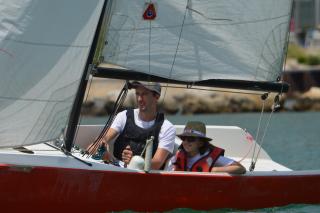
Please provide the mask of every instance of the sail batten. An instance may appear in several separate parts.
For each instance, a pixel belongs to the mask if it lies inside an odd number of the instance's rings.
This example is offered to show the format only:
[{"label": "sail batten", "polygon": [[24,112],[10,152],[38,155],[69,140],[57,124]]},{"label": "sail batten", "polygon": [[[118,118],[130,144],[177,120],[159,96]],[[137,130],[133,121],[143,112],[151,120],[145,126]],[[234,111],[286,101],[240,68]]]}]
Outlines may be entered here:
[{"label": "sail batten", "polygon": [[154,20],[144,20],[142,15],[148,4],[142,1],[116,0],[107,31],[106,44],[103,55],[104,63],[114,64],[131,70],[174,80],[191,81],[201,81],[211,79],[240,80],[258,82],[277,82],[282,73],[283,57],[288,35],[288,28],[291,16],[292,0],[259,0],[189,1],[173,0],[151,1],[155,6],[157,15]]}]

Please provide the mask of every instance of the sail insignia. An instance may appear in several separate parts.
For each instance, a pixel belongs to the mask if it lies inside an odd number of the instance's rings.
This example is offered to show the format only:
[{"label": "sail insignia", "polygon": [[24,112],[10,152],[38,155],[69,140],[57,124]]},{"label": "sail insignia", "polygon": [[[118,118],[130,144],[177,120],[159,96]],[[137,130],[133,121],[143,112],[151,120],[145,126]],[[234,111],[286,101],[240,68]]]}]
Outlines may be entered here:
[{"label": "sail insignia", "polygon": [[155,19],[157,15],[155,7],[156,6],[152,3],[146,3],[146,8],[143,14],[143,19],[146,20],[153,20]]}]

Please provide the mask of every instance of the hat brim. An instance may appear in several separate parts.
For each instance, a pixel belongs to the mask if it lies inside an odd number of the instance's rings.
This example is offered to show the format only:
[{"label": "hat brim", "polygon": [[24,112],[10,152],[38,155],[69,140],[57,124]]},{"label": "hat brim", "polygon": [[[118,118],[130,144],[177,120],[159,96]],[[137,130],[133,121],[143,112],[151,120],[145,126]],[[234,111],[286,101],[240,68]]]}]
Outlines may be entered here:
[{"label": "hat brim", "polygon": [[175,135],[181,139],[181,137],[195,137],[200,138],[204,140],[210,142],[208,141],[212,141],[212,138],[210,138],[202,136],[196,135],[193,133],[185,132],[181,134],[179,134]]}]

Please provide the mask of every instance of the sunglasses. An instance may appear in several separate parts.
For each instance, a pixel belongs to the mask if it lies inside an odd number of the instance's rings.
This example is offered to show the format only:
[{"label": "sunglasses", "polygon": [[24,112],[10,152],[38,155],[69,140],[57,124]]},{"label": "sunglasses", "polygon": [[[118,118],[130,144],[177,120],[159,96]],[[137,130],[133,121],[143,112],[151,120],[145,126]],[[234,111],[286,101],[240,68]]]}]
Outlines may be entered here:
[{"label": "sunglasses", "polygon": [[198,139],[197,137],[189,137],[191,136],[188,137],[184,136],[186,137],[181,137],[179,138],[183,141],[191,142],[195,142],[199,140]]}]

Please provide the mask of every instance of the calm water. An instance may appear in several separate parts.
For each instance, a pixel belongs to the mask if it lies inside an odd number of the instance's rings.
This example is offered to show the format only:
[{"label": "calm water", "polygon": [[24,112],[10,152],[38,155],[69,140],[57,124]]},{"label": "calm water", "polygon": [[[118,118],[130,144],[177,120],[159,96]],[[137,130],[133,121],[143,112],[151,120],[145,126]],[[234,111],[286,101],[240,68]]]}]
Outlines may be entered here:
[{"label": "calm water", "polygon": [[[266,134],[263,146],[264,148],[274,160],[294,170],[302,170],[315,169],[320,170],[320,162],[319,158],[320,154],[320,112],[286,113],[281,112],[273,115]],[[248,130],[252,135],[256,134],[257,127],[260,115],[259,113],[240,113],[238,114],[217,114],[184,116],[176,115],[167,117],[172,123],[184,125],[189,120],[199,120],[212,125],[236,125]],[[291,205],[286,207],[263,209],[259,209],[251,212],[320,212],[320,205]],[[106,119],[102,118],[83,118],[83,123],[91,124],[104,123]],[[261,124],[260,131],[264,128],[269,117],[269,113],[265,113]],[[188,209],[178,209],[171,212],[201,212]],[[221,210],[213,212],[237,212],[239,211],[225,210]]]}]

